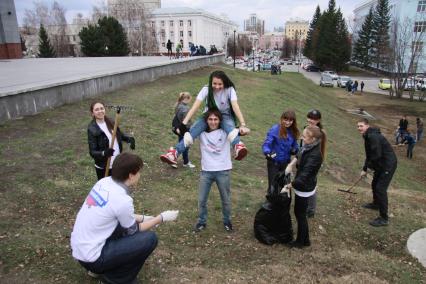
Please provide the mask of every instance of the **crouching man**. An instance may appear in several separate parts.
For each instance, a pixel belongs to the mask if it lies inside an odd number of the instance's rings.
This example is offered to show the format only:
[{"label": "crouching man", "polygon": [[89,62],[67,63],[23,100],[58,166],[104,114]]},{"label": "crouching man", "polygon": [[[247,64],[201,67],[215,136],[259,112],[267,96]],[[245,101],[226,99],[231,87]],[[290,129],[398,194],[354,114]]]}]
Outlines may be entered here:
[{"label": "crouching man", "polygon": [[133,186],[138,183],[143,165],[142,159],[136,155],[129,153],[121,153],[114,161],[111,177],[107,177],[98,181],[91,190],[78,213],[71,237],[72,256],[78,260],[81,265],[89,271],[96,274],[100,274],[103,283],[137,283],[137,276],[146,260],[156,247],[158,242],[156,234],[149,229],[164,222],[176,220],[179,211],[166,211],[155,217],[151,216],[134,214],[133,200],[130,194]]}]

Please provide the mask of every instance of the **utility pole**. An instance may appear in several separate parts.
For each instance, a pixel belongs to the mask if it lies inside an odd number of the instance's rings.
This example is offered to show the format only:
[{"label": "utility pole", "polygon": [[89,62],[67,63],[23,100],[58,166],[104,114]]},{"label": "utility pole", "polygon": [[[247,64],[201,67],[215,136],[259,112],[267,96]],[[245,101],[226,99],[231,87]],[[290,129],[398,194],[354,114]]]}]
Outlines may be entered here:
[{"label": "utility pole", "polygon": [[233,66],[235,69],[235,64],[236,48],[236,39],[235,41],[236,34],[236,30],[233,31],[234,35],[234,39],[233,54]]}]

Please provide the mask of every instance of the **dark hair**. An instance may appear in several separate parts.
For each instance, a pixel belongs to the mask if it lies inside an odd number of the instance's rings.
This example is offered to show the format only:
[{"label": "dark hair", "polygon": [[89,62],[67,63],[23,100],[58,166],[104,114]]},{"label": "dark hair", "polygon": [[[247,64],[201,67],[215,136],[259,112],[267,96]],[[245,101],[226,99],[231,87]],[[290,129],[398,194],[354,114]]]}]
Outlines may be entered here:
[{"label": "dark hair", "polygon": [[283,112],[281,116],[280,126],[279,137],[283,138],[287,138],[287,130],[282,121],[285,119],[293,120],[293,122],[291,126],[290,127],[292,133],[295,139],[298,139],[300,135],[300,133],[297,127],[297,123],[296,116],[295,112],[292,110],[287,110]]},{"label": "dark hair", "polygon": [[143,165],[143,160],[138,156],[134,154],[125,152],[118,155],[115,159],[112,168],[112,179],[122,182],[126,181],[129,177],[129,173],[135,174],[142,169]]},{"label": "dark hair", "polygon": [[[307,114],[307,118],[308,118],[316,120],[321,120],[321,112],[319,110],[315,109],[311,109]],[[317,125],[321,130],[323,127],[320,121],[319,123],[318,121]]]},{"label": "dark hair", "polygon": [[[111,134],[113,129],[113,124],[111,120],[105,115],[104,118],[106,124],[108,129],[110,132]],[[91,114],[93,114],[93,110],[95,105],[98,104],[98,103],[103,105],[105,109],[105,103],[104,103],[100,101],[93,101],[90,105],[90,110]]]},{"label": "dark hair", "polygon": [[213,71],[210,75],[209,79],[208,92],[207,101],[207,105],[208,109],[212,109],[216,107],[217,108],[216,103],[215,105],[213,90],[212,86],[213,78],[216,78],[221,79],[224,85],[224,88],[228,88],[233,87],[235,90],[235,86],[234,84],[230,79],[223,71],[217,70],[218,71]]},{"label": "dark hair", "polygon": [[211,109],[204,113],[203,117],[206,124],[207,124],[208,118],[212,115],[213,115],[219,118],[219,122],[221,122],[223,118],[221,112],[219,110],[215,109]]},{"label": "dark hair", "polygon": [[307,126],[305,129],[309,132],[311,136],[317,139],[320,139],[321,141],[321,155],[324,160],[326,153],[326,149],[327,137],[324,131],[322,130],[317,126]]},{"label": "dark hair", "polygon": [[367,125],[369,125],[369,120],[366,118],[361,118],[357,121],[360,123],[363,123]]}]

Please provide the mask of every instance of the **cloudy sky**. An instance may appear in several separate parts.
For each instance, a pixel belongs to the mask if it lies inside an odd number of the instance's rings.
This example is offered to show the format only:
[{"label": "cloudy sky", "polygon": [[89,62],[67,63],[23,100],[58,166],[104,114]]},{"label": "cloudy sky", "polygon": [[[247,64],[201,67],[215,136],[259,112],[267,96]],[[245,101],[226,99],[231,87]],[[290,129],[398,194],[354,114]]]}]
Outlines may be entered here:
[{"label": "cloudy sky", "polygon": [[[297,18],[310,21],[317,5],[320,5],[321,10],[327,9],[328,4],[328,0],[162,0],[162,7],[183,7],[200,8],[219,15],[226,14],[230,20],[234,21],[239,25],[239,29],[243,30],[243,20],[248,17],[250,13],[255,13],[261,18],[265,20],[266,29],[272,31],[274,27],[284,26],[285,21]],[[70,21],[76,13],[80,12],[85,15],[89,15],[93,5],[96,5],[106,0],[56,0],[67,9],[67,19]],[[346,19],[351,16],[355,6],[365,0],[336,0],[336,4],[340,7]],[[25,9],[32,9],[33,5],[33,0],[15,0],[15,4],[17,12],[19,25],[21,24]],[[50,6],[53,0],[41,0]]]}]

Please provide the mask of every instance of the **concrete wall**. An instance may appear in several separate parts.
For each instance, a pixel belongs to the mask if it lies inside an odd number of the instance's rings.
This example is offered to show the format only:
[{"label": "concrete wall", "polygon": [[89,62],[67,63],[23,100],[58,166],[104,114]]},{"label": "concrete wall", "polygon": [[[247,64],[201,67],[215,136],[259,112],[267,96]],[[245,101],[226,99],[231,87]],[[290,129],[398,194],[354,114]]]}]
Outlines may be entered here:
[{"label": "concrete wall", "polygon": [[149,67],[143,69],[116,74],[114,75],[100,76],[68,84],[59,84],[46,88],[25,91],[18,93],[0,97],[0,124],[8,120],[18,118],[23,116],[36,114],[44,110],[71,103],[112,91],[134,84],[138,84],[153,81],[161,77],[173,75],[186,72],[205,66],[225,61],[225,55],[221,54],[211,56],[199,57],[186,61],[177,62]]}]

